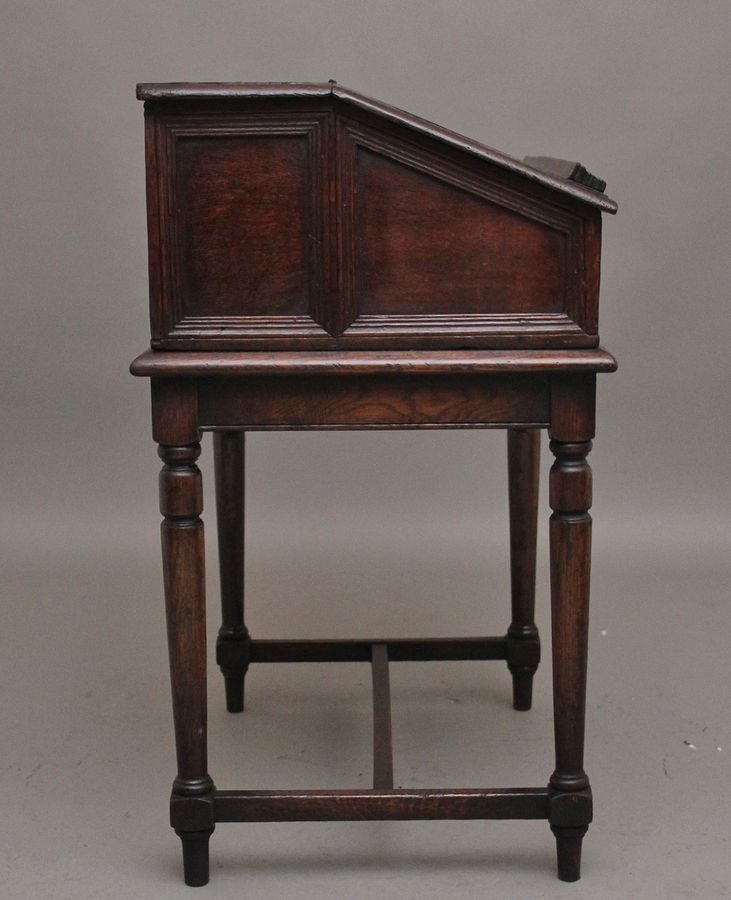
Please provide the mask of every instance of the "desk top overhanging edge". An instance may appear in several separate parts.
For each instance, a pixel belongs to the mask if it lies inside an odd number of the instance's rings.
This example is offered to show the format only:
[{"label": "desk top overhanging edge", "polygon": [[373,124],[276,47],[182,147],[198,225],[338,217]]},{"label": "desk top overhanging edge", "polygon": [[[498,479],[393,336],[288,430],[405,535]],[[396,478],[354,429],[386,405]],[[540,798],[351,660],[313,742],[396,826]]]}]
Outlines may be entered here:
[{"label": "desk top overhanging edge", "polygon": [[265,351],[187,352],[148,350],[136,358],[130,366],[131,374],[143,377],[235,377],[279,375],[284,376],[328,375],[415,374],[478,374],[599,373],[616,371],[617,363],[614,357],[602,348],[585,350],[464,350],[442,351],[323,351],[269,352]]},{"label": "desk top overhanging edge", "polygon": [[326,83],[217,83],[181,83],[141,83],[137,85],[137,98],[144,101],[161,102],[215,101],[230,102],[240,100],[250,101],[260,99],[324,97],[330,96],[343,103],[361,108],[447,145],[494,164],[517,175],[550,188],[613,215],[618,209],[617,203],[602,193],[570,179],[552,174],[436,124],[332,82]]}]

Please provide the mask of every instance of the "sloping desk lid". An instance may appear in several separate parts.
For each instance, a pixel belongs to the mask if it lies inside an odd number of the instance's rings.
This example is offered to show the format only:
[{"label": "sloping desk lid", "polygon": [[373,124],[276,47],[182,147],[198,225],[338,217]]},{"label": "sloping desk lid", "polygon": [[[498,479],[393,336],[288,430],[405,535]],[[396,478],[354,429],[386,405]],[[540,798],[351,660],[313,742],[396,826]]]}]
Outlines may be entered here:
[{"label": "sloping desk lid", "polygon": [[428,121],[339,85],[333,81],[326,83],[187,83],[142,83],[137,85],[137,99],[148,101],[249,100],[260,98],[299,98],[331,96],[346,104],[364,109],[375,115],[409,128],[421,134],[499,166],[515,174],[548,187],[608,213],[617,213],[617,203],[602,193],[577,181],[576,177],[588,176],[587,184],[603,185],[602,181],[592,176],[578,163],[539,157],[528,157],[532,164],[522,161]]}]

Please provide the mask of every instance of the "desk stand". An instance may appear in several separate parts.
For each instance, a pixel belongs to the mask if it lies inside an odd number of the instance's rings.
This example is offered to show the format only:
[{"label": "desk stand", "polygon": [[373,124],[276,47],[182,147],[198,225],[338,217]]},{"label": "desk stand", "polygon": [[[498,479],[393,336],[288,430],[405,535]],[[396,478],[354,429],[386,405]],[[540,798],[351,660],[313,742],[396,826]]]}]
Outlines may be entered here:
[{"label": "desk stand", "polygon": [[[178,768],[171,799],[171,822],[183,843],[186,884],[199,885],[208,881],[208,840],[217,822],[395,819],[548,819],[557,840],[559,878],[569,881],[579,878],[581,842],[591,818],[591,794],[583,762],[591,519],[591,470],[586,459],[594,432],[594,373],[614,369],[613,357],[599,350],[547,354],[489,351],[409,354],[270,354],[181,354],[148,352],[133,363],[133,373],[152,377],[153,431],[164,464],[160,479],[163,561]],[[251,638],[244,622],[243,540],[244,528],[244,437],[246,429],[500,427],[508,429],[512,620],[505,636],[422,639],[276,640]],[[297,662],[371,662],[374,711],[373,790],[224,790],[215,788],[207,769],[205,591],[201,477],[197,465],[200,431],[213,429],[223,618],[215,650],[225,680],[227,709],[236,713],[244,708],[244,678],[250,664]],[[547,787],[407,790],[393,788],[388,663],[433,660],[506,660],[512,676],[515,709],[530,709],[532,680],[541,655],[534,606],[539,440],[541,427],[548,427],[555,461],[550,473],[550,539],[554,706],[556,765]],[[256,399],[262,389],[269,398],[266,423]],[[399,407],[391,402],[396,394],[404,398]]]}]

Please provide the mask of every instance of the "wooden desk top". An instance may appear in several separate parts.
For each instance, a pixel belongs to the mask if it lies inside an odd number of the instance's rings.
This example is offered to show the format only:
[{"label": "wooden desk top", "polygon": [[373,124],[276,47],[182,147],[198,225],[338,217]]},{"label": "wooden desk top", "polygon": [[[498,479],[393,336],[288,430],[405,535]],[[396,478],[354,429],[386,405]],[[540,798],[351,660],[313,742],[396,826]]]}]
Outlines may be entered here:
[{"label": "wooden desk top", "polygon": [[370,352],[354,351],[332,352],[325,351],[303,352],[178,352],[146,351],[132,362],[130,370],[133,375],[147,377],[184,377],[229,376],[375,374],[391,372],[405,374],[470,374],[591,373],[614,372],[618,366],[615,357],[600,347],[595,350],[544,351],[540,350],[486,351],[392,351]]}]

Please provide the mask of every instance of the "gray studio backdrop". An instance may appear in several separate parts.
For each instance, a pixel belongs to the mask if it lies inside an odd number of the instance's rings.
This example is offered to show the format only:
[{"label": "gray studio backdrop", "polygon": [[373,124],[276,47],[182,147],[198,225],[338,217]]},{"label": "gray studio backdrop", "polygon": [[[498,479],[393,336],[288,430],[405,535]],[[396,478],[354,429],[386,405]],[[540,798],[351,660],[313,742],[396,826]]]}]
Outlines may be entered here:
[{"label": "gray studio backdrop", "polygon": [[[726,896],[721,850],[729,813],[717,799],[731,756],[723,633],[728,631],[729,389],[729,4],[725,2],[385,2],[175,2],[171,0],[38,3],[2,0],[2,225],[3,299],[2,672],[10,698],[2,731],[9,752],[4,793],[15,809],[3,837],[14,896],[66,896],[58,885],[70,880],[69,897],[159,896],[177,878],[177,848],[164,830],[164,797],[173,765],[157,545],[156,452],[150,436],[148,385],[127,375],[128,362],[148,344],[142,106],[133,99],[135,82],[177,80],[324,80],[331,78],[514,155],[541,154],[577,159],[607,181],[621,212],[605,219],[600,333],[621,369],[599,379],[599,427],[594,451],[596,536],[589,767],[610,806],[587,840],[596,896]],[[256,434],[248,438],[249,624],[257,634],[459,633],[502,630],[507,622],[505,446],[500,432]],[[306,869],[311,885],[353,897],[382,867],[400,886],[394,897],[445,889],[438,866],[431,886],[420,884],[405,855],[348,880],[347,866]],[[265,896],[282,896],[281,878],[298,876],[283,853],[256,873]],[[211,627],[216,627],[210,446],[203,453],[211,582]],[[550,667],[544,664],[536,714],[549,723]],[[542,890],[554,890],[548,858],[527,873]],[[550,730],[536,749],[538,777],[549,775]],[[152,891],[145,860],[171,855]],[[545,566],[542,562],[538,620],[547,636]],[[518,862],[500,870],[503,887],[526,875]],[[229,888],[244,873],[231,838]],[[117,819],[119,797],[138,797],[128,819]],[[349,862],[368,857],[354,830]],[[484,683],[508,686],[507,674],[492,668]],[[456,880],[452,895],[472,897],[470,882]],[[474,884],[494,876],[472,860]],[[220,684],[212,681],[212,707],[219,716]],[[88,799],[74,806],[63,784]],[[642,887],[649,870],[662,888]]]}]

